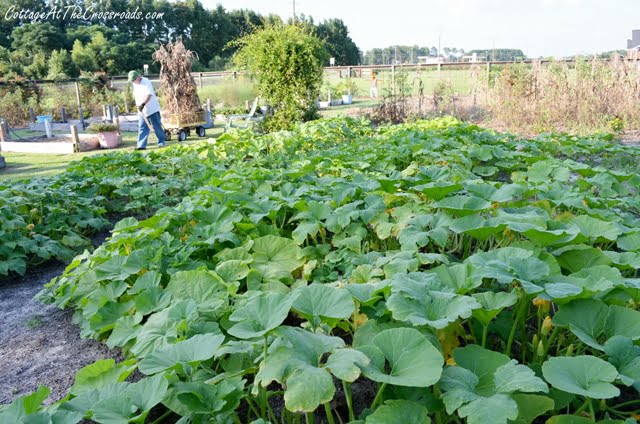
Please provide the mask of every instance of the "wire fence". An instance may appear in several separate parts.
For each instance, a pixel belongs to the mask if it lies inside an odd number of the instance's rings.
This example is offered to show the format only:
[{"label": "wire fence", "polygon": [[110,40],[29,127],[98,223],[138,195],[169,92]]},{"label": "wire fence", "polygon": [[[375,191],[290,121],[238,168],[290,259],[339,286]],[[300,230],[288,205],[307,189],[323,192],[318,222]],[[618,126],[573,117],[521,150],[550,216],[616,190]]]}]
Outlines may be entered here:
[{"label": "wire fence", "polygon": [[[565,61],[475,62],[470,62],[334,67],[324,68],[325,80],[319,100],[325,100],[330,96],[337,97],[348,92],[355,98],[369,98],[372,74],[376,75],[378,96],[398,94],[400,90],[406,96],[433,96],[444,90],[455,97],[473,97],[475,101],[485,99],[496,79],[507,69],[521,68],[524,73],[535,67],[551,67],[560,65],[568,69],[570,79],[577,62]],[[32,122],[42,115],[50,115],[54,121],[85,118],[104,115],[104,106],[108,104],[118,107],[121,114],[136,110],[131,93],[131,87],[125,76],[99,75],[90,79],[76,79],[57,81],[24,81],[18,84],[0,83],[0,117],[14,125]],[[202,103],[209,99],[217,107],[239,107],[258,95],[248,75],[238,71],[223,72],[198,72],[192,73]],[[147,76],[154,85],[162,101],[158,75]],[[633,61],[636,67],[640,61]]]}]

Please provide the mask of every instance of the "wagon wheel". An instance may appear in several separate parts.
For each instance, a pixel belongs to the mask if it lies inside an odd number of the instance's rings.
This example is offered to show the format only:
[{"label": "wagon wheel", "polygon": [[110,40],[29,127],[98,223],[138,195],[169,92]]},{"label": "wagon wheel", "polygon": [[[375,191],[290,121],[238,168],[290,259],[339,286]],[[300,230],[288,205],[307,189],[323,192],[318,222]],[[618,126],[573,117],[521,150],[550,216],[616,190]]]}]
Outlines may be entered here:
[{"label": "wagon wheel", "polygon": [[185,127],[184,130],[186,133],[187,137],[191,135],[191,129],[189,127]]},{"label": "wagon wheel", "polygon": [[170,141],[171,139],[171,132],[168,130],[164,130],[165,137],[166,141]]},{"label": "wagon wheel", "polygon": [[205,137],[206,133],[206,131],[204,127],[202,126],[198,126],[196,129],[197,135],[200,137]]},{"label": "wagon wheel", "polygon": [[178,132],[177,137],[178,141],[183,142],[181,141],[185,141],[187,137],[187,134],[185,130],[184,129],[180,129]]}]

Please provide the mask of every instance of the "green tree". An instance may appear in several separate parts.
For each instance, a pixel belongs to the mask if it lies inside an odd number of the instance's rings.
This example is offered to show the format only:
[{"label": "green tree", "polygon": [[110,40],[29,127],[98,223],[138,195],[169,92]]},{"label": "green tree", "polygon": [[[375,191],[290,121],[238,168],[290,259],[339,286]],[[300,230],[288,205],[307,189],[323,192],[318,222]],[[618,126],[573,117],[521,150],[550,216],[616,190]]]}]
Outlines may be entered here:
[{"label": "green tree", "polygon": [[0,0],[0,22],[0,46],[9,47],[11,46],[13,40],[11,36],[12,32],[15,28],[27,25],[31,25],[31,22],[25,19],[20,19],[18,15],[14,20],[13,16],[8,16],[8,19],[5,19],[6,13],[10,11],[10,7],[15,12],[28,9],[34,11],[43,11],[46,5],[45,1],[41,0]]},{"label": "green tree", "polygon": [[13,40],[12,47],[15,50],[22,50],[33,53],[39,52],[48,53],[66,47],[66,37],[64,32],[47,22],[42,23],[37,23],[16,27],[11,34]]},{"label": "green tree", "polygon": [[28,65],[23,68],[24,76],[29,79],[42,79],[46,78],[49,71],[49,67],[46,55],[42,52],[38,52],[33,56],[31,61]]},{"label": "green tree", "polygon": [[48,62],[48,70],[47,79],[63,79],[71,77],[76,77],[79,75],[79,71],[73,62],[71,56],[67,50],[61,49],[52,52]]},{"label": "green tree", "polygon": [[348,29],[341,19],[330,19],[324,21],[317,26],[317,33],[320,39],[324,40],[330,56],[336,58],[336,65],[342,66],[349,65],[358,65],[361,61],[361,53],[354,41],[350,38]]},{"label": "green tree", "polygon": [[475,53],[479,56],[485,57],[489,60],[494,61],[508,61],[521,60],[526,58],[522,50],[518,49],[479,49],[473,50],[467,53],[471,55]]},{"label": "green tree", "polygon": [[266,24],[263,28],[245,36],[233,43],[239,48],[234,57],[235,63],[244,69],[248,70],[254,78],[257,90],[260,94],[273,109],[272,113],[264,123],[265,128],[270,131],[290,128],[296,122],[312,119],[316,113],[315,101],[318,97],[323,78],[323,65],[328,57],[322,41],[316,37],[308,27],[297,25],[285,25],[277,24]]},{"label": "green tree", "polygon": [[84,46],[80,40],[75,40],[71,54],[72,60],[81,71],[93,72],[98,70],[98,65],[96,57],[95,52],[89,48]]}]

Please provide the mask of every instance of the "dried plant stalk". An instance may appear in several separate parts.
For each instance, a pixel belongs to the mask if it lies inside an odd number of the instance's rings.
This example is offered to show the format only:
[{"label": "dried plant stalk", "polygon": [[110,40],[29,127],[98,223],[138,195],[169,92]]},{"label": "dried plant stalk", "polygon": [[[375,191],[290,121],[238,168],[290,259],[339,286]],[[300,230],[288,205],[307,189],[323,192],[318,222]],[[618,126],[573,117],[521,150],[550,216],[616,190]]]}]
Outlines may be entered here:
[{"label": "dried plant stalk", "polygon": [[184,44],[179,38],[175,43],[169,42],[165,45],[161,45],[159,49],[154,52],[153,57],[154,61],[159,62],[161,66],[160,73],[160,82],[163,95],[165,101],[164,114],[186,114],[201,110],[201,104],[197,92],[196,84],[191,75],[193,52],[185,48]]},{"label": "dried plant stalk", "polygon": [[640,62],[614,56],[608,60],[595,59],[578,61],[572,65],[562,62],[546,64],[536,63],[532,66],[516,65],[505,67],[497,77],[494,86],[490,88],[490,105],[496,122],[508,128],[530,128],[535,131],[565,130],[577,130],[588,131],[599,130],[615,124],[618,119],[627,128],[638,128],[640,124]]}]

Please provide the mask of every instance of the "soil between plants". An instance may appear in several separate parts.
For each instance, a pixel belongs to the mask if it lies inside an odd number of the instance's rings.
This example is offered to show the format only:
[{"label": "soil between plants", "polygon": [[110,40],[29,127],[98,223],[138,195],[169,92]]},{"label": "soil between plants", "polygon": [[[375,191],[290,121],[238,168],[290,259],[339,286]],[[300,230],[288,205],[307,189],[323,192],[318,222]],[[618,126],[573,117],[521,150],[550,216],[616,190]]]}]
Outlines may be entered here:
[{"label": "soil between plants", "polygon": [[[44,403],[50,404],[64,397],[74,382],[75,374],[79,369],[99,359],[114,358],[118,361],[122,359],[119,350],[110,350],[103,344],[93,340],[81,339],[79,327],[72,323],[73,310],[61,310],[52,305],[44,305],[33,298],[51,279],[62,274],[67,265],[57,262],[51,262],[28,271],[23,277],[0,278],[0,404],[10,403],[16,397],[34,392],[41,384],[51,388],[51,395]],[[94,244],[101,244],[106,235],[101,234],[94,238]]]}]

